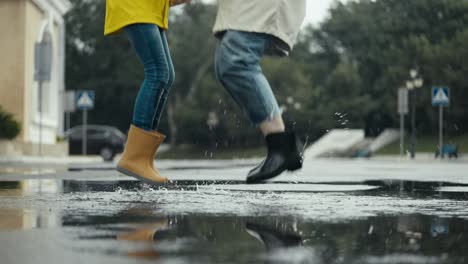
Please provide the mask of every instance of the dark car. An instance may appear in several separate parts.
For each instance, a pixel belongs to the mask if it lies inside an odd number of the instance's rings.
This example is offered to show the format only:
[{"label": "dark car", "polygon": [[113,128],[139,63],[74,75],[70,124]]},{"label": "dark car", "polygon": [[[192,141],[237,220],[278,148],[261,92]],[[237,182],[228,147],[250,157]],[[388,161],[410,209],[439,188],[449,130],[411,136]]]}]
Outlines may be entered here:
[{"label": "dark car", "polygon": [[[112,161],[115,155],[123,151],[126,138],[122,132],[115,127],[98,125],[87,125],[87,154],[102,156],[105,161]],[[73,155],[82,154],[82,140],[83,126],[78,126],[67,130],[65,135],[69,142],[69,154]]]}]

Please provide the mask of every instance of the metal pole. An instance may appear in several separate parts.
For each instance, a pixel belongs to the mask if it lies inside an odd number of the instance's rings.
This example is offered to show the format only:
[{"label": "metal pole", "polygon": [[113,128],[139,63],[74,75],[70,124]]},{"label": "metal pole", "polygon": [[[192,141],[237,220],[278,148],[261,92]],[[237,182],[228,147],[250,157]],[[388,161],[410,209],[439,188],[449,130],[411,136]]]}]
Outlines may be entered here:
[{"label": "metal pole", "polygon": [[43,129],[42,125],[43,105],[42,107],[43,102],[42,97],[42,81],[40,81],[38,82],[39,96],[39,156],[43,157],[42,156],[42,129]]},{"label": "metal pole", "polygon": [[412,128],[411,143],[411,158],[414,159],[415,157],[415,150],[416,132],[415,116],[415,112],[416,98],[415,90],[414,88],[411,92],[412,96],[412,111],[411,124]]},{"label": "metal pole", "polygon": [[404,156],[404,114],[400,114],[400,156]]},{"label": "metal pole", "polygon": [[66,130],[69,130],[70,128],[70,112],[67,111],[66,114]]},{"label": "metal pole", "polygon": [[443,159],[443,107],[441,104],[439,107],[439,150],[440,158]]},{"label": "metal pole", "polygon": [[85,108],[83,111],[83,124],[82,129],[82,154],[85,156],[87,153],[87,111]]}]

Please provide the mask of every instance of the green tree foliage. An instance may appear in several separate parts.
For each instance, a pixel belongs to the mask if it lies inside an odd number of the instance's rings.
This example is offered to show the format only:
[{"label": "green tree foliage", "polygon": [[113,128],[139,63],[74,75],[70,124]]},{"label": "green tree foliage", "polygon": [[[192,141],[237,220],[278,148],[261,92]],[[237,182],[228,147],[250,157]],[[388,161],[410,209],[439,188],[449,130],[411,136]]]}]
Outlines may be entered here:
[{"label": "green tree foliage", "polygon": [[[430,104],[430,88],[434,85],[446,85],[452,88],[452,104],[448,111],[447,126],[453,137],[468,130],[467,100],[468,96],[464,75],[468,70],[468,49],[464,45],[468,40],[468,0],[413,0],[409,1],[391,0],[362,0],[334,4],[329,17],[318,27],[309,26],[302,31],[299,42],[289,58],[265,58],[261,63],[282,108],[288,125],[311,140],[334,128],[365,128],[369,135],[376,135],[386,128],[397,126],[396,100],[398,87],[403,86],[411,68],[417,67],[425,81],[424,88],[417,91],[418,130],[422,133],[433,133],[437,126],[436,110]],[[161,130],[169,135],[172,143],[213,144],[222,146],[237,145],[241,146],[261,143],[262,139],[214,76],[213,58],[217,40],[213,37],[211,32],[216,12],[216,6],[196,2],[172,12],[169,33],[169,43],[176,71],[176,80],[171,92],[167,110],[161,124]],[[134,100],[143,77],[143,70],[124,33],[104,38],[103,31],[105,1],[73,0],[74,7],[67,17],[67,89],[96,89],[96,109],[90,113],[91,122],[114,125],[125,131],[131,121]],[[207,122],[208,116],[214,113],[219,119],[218,125],[210,130]],[[75,114],[73,124],[79,123],[80,114]]]},{"label": "green tree foliage", "polygon": [[[467,49],[462,41],[466,41],[468,28],[468,0],[414,0],[410,1],[384,0],[375,1],[362,0],[345,4],[336,3],[329,18],[314,33],[321,54],[335,62],[335,68],[344,60],[354,65],[360,79],[362,92],[371,99],[372,104],[367,105],[363,112],[368,132],[378,131],[386,127],[395,126],[395,116],[397,88],[403,86],[404,81],[409,78],[409,69],[417,66],[425,81],[424,88],[417,92],[418,126],[422,132],[429,133],[437,127],[436,117],[434,109],[430,104],[430,88],[435,85],[446,85],[452,88],[452,105],[448,111],[450,133],[461,133],[468,129],[468,118],[466,112],[467,84],[463,77],[466,70]],[[341,62],[335,61],[338,55]]]},{"label": "green tree foliage", "polygon": [[0,139],[7,139],[11,140],[17,137],[19,134],[21,130],[21,126],[14,118],[12,114],[7,112],[0,106]]},{"label": "green tree foliage", "polygon": [[[143,70],[134,53],[130,44],[122,33],[107,37],[103,36],[104,28],[105,1],[97,1],[75,0],[71,11],[66,17],[67,32],[66,45],[66,87],[70,90],[90,89],[96,91],[96,98],[95,109],[90,112],[89,122],[94,123],[114,125],[126,132],[131,121],[133,109],[133,102],[136,97],[143,75]],[[81,113],[77,112],[73,117],[72,124],[77,125],[81,123]]]}]

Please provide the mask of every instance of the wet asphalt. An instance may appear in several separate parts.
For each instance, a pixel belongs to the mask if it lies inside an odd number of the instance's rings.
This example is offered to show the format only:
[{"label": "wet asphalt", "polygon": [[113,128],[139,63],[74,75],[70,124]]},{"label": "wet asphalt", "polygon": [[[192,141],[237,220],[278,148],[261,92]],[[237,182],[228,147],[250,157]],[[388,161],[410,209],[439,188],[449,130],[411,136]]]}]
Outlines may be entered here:
[{"label": "wet asphalt", "polygon": [[162,173],[173,179],[176,184],[162,187],[151,186],[120,175],[112,169],[112,164],[57,165],[53,164],[0,164],[0,263],[256,263],[468,263],[468,164],[463,162],[435,161],[412,162],[404,160],[324,160],[307,161],[303,170],[295,174],[285,174],[266,184],[247,185],[243,182],[246,173],[256,160],[211,161],[163,161],[158,164]]}]

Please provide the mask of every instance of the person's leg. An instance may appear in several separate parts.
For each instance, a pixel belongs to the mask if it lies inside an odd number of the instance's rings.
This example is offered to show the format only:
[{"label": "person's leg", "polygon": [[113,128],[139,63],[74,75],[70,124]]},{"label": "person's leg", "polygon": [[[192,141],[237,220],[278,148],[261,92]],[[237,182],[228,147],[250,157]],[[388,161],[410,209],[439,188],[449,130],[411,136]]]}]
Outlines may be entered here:
[{"label": "person's leg", "polygon": [[[169,77],[165,87],[164,87],[161,95],[157,104],[156,110],[153,119],[152,129],[151,133],[159,138],[160,144],[165,140],[166,136],[158,132],[159,122],[166,105],[168,95],[173,84],[175,79],[175,74],[171,56],[170,53],[169,46],[167,40],[166,31],[162,30],[161,29],[160,33],[163,46],[165,53],[166,60],[168,67],[168,71]],[[152,169],[159,173],[154,166],[154,161],[157,150],[156,147],[150,157],[150,165]]]},{"label": "person's leg", "polygon": [[277,116],[270,120],[266,120],[259,124],[259,127],[263,135],[266,136],[270,134],[283,132],[285,131],[285,127],[284,122],[282,116]]},{"label": "person's leg", "polygon": [[227,31],[222,37],[216,51],[215,60],[215,67],[217,78],[226,89],[245,114],[247,115],[253,124],[258,125],[264,135],[271,133],[284,131],[284,125],[278,104],[269,83],[263,73],[260,62],[271,42],[271,36],[264,34],[235,31]]},{"label": "person's leg", "polygon": [[161,31],[156,25],[150,24],[135,24],[124,27],[134,48],[144,68],[145,77],[137,96],[134,109],[133,122],[134,125],[150,132],[153,128],[155,123],[158,123],[158,118],[160,118],[160,112],[158,112],[158,107],[165,90],[170,81],[170,69],[166,54],[165,45],[161,35]]},{"label": "person's leg", "polygon": [[168,43],[166,33],[167,32],[162,29],[160,33],[165,55],[168,68],[168,80],[164,88],[158,103],[153,121],[153,125],[152,126],[153,130],[158,130],[160,118],[165,108],[168,96],[175,79],[175,73],[174,68],[171,57]]},{"label": "person's leg", "polygon": [[271,44],[273,37],[269,35],[236,31],[227,31],[222,37],[217,49],[215,63],[217,77],[233,98],[254,124],[257,124],[265,137],[268,149],[268,154],[265,160],[250,171],[247,177],[247,183],[253,183],[272,178],[287,170],[293,171],[302,167],[302,160],[301,147],[294,132],[285,132],[285,128],[277,102],[269,84],[262,71],[260,61]]},{"label": "person's leg", "polygon": [[131,42],[137,54],[143,65],[145,74],[145,78],[138,93],[135,105],[133,119],[133,124],[130,128],[124,152],[117,166],[117,170],[122,173],[131,176],[148,183],[153,184],[166,183],[168,179],[160,175],[158,171],[154,169],[153,164],[154,154],[164,138],[159,134],[152,131],[154,122],[161,116],[158,110],[161,98],[170,80],[170,76],[166,53],[160,30],[156,25],[150,24],[133,24],[125,28]]}]

